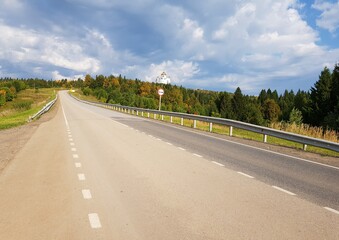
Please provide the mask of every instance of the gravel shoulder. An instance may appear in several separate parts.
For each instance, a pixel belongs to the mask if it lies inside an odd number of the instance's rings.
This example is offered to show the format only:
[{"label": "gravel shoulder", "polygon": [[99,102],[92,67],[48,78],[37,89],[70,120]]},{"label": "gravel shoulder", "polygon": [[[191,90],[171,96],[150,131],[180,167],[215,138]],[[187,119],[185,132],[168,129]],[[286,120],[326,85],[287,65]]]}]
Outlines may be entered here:
[{"label": "gravel shoulder", "polygon": [[55,117],[60,105],[59,100],[58,100],[48,113],[43,114],[40,118],[36,120],[21,126],[9,129],[1,130],[0,131],[0,175],[2,172],[15,156],[23,147],[35,132],[39,126],[41,124],[50,120]]}]

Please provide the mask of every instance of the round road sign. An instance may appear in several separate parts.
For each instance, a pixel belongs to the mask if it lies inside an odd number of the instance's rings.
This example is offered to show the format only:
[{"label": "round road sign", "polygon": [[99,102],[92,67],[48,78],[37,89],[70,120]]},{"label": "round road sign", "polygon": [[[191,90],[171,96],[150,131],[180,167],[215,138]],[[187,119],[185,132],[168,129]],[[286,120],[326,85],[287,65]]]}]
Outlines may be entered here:
[{"label": "round road sign", "polygon": [[164,90],[162,89],[158,89],[158,93],[161,97],[164,93]]}]

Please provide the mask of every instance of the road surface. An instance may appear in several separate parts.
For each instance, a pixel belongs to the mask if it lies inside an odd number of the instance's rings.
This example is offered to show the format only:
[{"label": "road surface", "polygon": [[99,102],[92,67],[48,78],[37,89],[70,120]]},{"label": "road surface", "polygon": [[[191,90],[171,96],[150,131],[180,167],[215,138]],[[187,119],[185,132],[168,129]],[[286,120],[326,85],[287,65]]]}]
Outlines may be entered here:
[{"label": "road surface", "polygon": [[0,239],[223,239],[339,239],[338,188],[338,169],[299,160],[227,141],[178,127],[135,117],[80,103],[68,96],[66,92],[61,92],[58,112],[53,119],[40,125],[32,137],[0,175]]}]

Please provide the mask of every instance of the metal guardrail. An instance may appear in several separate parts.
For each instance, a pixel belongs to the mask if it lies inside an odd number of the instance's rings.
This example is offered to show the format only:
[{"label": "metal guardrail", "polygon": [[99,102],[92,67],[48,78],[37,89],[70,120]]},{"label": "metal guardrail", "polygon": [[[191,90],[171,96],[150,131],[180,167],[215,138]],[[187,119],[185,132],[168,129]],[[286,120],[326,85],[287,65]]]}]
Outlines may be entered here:
[{"label": "metal guardrail", "polygon": [[34,115],[30,117],[29,118],[28,120],[29,122],[36,118],[41,116],[43,114],[49,111],[52,106],[54,105],[58,98],[58,95],[56,95],[55,99],[46,104],[41,110]]},{"label": "metal guardrail", "polygon": [[156,115],[160,115],[163,121],[163,116],[170,116],[170,120],[172,123],[172,117],[176,117],[181,118],[181,125],[183,125],[184,119],[189,119],[194,121],[193,126],[196,129],[196,121],[201,121],[209,123],[209,131],[212,132],[213,124],[216,124],[229,126],[229,135],[232,136],[233,134],[233,128],[241,129],[261,134],[263,135],[263,142],[267,142],[267,136],[270,136],[295,142],[303,144],[303,149],[306,151],[308,145],[314,146],[339,152],[339,144],[334,142],[310,137],[269,128],[247,123],[242,122],[234,120],[212,117],[189,114],[174,112],[163,111],[148,109],[137,108],[135,107],[123,106],[116,104],[111,104],[94,102],[81,100],[72,95],[71,96],[75,99],[82,102],[93,105],[112,109],[117,111],[139,115],[140,112],[142,116],[147,113],[150,118],[150,113],[154,114],[154,118],[156,118]]}]

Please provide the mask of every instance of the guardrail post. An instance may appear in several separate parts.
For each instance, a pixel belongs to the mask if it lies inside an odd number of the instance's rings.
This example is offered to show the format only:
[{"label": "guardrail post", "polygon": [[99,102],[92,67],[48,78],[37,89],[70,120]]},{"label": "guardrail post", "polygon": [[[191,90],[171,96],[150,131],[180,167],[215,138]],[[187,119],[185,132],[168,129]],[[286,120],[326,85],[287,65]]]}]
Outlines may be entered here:
[{"label": "guardrail post", "polygon": [[193,122],[193,128],[196,128],[197,124],[197,121],[195,119]]},{"label": "guardrail post", "polygon": [[150,113],[148,111],[148,118],[150,118]]},{"label": "guardrail post", "polygon": [[263,142],[266,143],[267,143],[267,135],[265,134],[263,134]]},{"label": "guardrail post", "polygon": [[211,121],[209,124],[209,132],[212,132],[213,128],[213,123]]},{"label": "guardrail post", "polygon": [[127,110],[128,114],[130,114],[130,109]]},{"label": "guardrail post", "polygon": [[141,114],[142,118],[144,116],[144,112],[142,110]]},{"label": "guardrail post", "polygon": [[232,136],[233,134],[233,126],[230,126],[229,129],[229,136]]},{"label": "guardrail post", "polygon": [[137,117],[139,114],[138,109],[136,112]]},{"label": "guardrail post", "polygon": [[174,117],[170,116],[170,123],[173,123],[173,118]]},{"label": "guardrail post", "polygon": [[181,118],[181,123],[182,127],[184,124],[184,120],[185,119]]},{"label": "guardrail post", "polygon": [[161,115],[161,119],[163,122],[164,118],[164,115]]},{"label": "guardrail post", "polygon": [[154,113],[154,119],[158,118],[157,117],[156,113],[155,115]]},{"label": "guardrail post", "polygon": [[307,144],[303,144],[303,150],[306,151],[307,151]]}]

